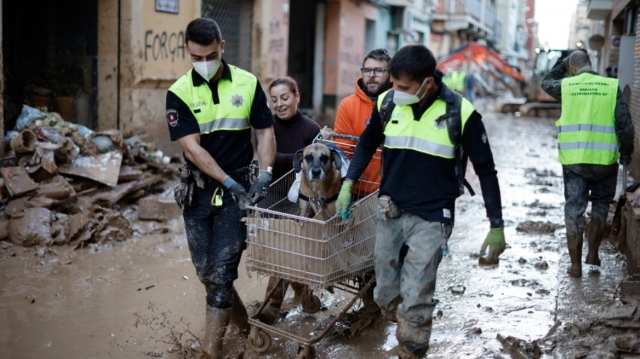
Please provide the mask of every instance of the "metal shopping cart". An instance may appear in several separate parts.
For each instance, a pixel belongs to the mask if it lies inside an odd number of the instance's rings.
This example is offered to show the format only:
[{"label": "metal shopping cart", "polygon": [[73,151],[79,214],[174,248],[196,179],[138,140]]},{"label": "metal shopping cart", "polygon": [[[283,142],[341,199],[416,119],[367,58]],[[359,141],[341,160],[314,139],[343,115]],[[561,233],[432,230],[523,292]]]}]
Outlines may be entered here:
[{"label": "metal shopping cart", "polygon": [[[361,297],[374,282],[375,278],[358,282],[354,278],[362,278],[373,269],[373,255],[376,231],[375,224],[376,219],[378,183],[361,180],[356,185],[356,200],[352,206],[352,213],[346,221],[337,216],[324,220],[298,216],[298,204],[290,201],[287,195],[295,179],[295,172],[291,171],[270,186],[269,196],[256,206],[249,207],[246,219],[247,231],[247,247],[246,266],[248,270],[279,278],[278,284],[272,289],[263,303],[249,319],[251,327],[249,342],[252,349],[260,354],[270,350],[272,333],[298,343],[298,359],[312,359],[315,355],[314,344],[321,340]],[[343,309],[331,320],[320,334],[304,337],[296,333],[290,333],[276,326],[263,323],[256,318],[284,279],[301,283],[317,289],[330,287],[350,293],[354,296]],[[358,137],[334,134],[334,140],[316,140],[330,146],[336,146],[349,155],[353,153]],[[312,313],[320,309],[320,300],[314,295],[312,301],[302,302],[305,312]],[[380,161],[380,151],[371,159]]]}]

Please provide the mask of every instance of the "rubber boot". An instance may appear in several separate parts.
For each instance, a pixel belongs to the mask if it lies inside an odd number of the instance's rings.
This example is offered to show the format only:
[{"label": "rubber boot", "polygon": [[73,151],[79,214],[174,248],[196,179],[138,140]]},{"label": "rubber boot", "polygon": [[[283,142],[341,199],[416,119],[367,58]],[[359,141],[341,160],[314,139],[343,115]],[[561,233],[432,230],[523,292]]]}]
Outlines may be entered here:
[{"label": "rubber boot", "polygon": [[248,321],[248,314],[245,306],[242,300],[238,294],[234,287],[234,298],[232,306],[231,315],[231,323],[238,327],[240,337],[247,338],[250,328]]},{"label": "rubber boot", "polygon": [[206,314],[206,318],[205,335],[202,344],[203,353],[200,359],[219,359],[223,358],[222,351],[223,343],[223,339],[230,321],[232,308],[220,309],[207,305]]},{"label": "rubber boot", "polygon": [[582,276],[582,268],[581,264],[582,250],[583,240],[581,232],[580,234],[572,234],[574,235],[567,234],[567,241],[569,253],[571,261],[571,265],[568,272],[572,277],[578,278]]},{"label": "rubber boot", "polygon": [[[267,304],[263,310],[256,318],[265,324],[272,325],[276,322],[277,316],[280,310],[288,285],[287,281],[283,280],[280,285],[275,291],[269,299]],[[267,295],[273,288],[279,280],[278,278],[274,277],[270,277],[267,287],[266,291]]]},{"label": "rubber boot", "polygon": [[598,252],[604,233],[604,229],[596,221],[591,221],[589,225],[588,233],[587,237],[588,245],[588,253],[586,257],[585,263],[588,264],[600,266],[601,262],[599,258]]}]

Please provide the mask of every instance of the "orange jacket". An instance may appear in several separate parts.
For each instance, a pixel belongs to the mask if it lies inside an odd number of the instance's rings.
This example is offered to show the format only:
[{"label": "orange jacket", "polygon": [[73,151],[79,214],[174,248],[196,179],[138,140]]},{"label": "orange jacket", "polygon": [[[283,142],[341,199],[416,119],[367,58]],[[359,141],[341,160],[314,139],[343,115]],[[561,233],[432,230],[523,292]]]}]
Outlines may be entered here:
[{"label": "orange jacket", "polygon": [[[359,78],[355,86],[356,92],[342,100],[338,108],[334,128],[334,132],[356,136],[360,136],[366,127],[376,102],[369,97],[361,88],[362,78]],[[380,181],[380,154],[378,151],[374,156],[359,180],[366,182],[357,183],[354,188],[354,193],[360,196],[364,196],[378,189]],[[355,149],[356,142],[348,140],[336,138],[336,142],[345,144],[340,146],[346,153],[350,159]]]}]

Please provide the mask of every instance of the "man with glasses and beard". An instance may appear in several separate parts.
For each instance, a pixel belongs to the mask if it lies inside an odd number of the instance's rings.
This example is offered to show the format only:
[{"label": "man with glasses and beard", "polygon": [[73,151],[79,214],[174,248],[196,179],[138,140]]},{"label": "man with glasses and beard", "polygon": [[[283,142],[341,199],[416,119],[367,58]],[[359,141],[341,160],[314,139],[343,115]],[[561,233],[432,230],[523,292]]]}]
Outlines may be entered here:
[{"label": "man with glasses and beard", "polygon": [[[386,49],[374,49],[365,56],[361,70],[362,77],[357,80],[355,87],[355,93],[343,99],[338,108],[334,128],[335,133],[360,136],[366,127],[379,95],[392,87],[388,67],[391,57]],[[379,183],[380,162],[379,158],[373,158],[360,179],[370,183]],[[353,192],[360,196],[364,196],[374,191],[378,186],[358,184]],[[356,142],[340,139],[336,141],[347,143],[345,149],[351,158]]]}]

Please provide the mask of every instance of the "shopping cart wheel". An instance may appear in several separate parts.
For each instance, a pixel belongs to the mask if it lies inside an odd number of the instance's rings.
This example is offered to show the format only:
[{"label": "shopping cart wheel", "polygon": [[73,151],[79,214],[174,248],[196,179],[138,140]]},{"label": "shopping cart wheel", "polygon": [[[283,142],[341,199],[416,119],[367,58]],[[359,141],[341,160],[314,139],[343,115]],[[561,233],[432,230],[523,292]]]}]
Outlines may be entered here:
[{"label": "shopping cart wheel", "polygon": [[319,298],[315,295],[311,294],[312,295],[305,296],[302,301],[302,305],[303,311],[309,314],[313,314],[317,312],[321,309],[321,302]]},{"label": "shopping cart wheel", "polygon": [[251,330],[249,335],[249,339],[250,345],[253,351],[260,354],[267,352],[270,348],[271,344],[271,339],[270,334],[266,332],[255,327],[251,327]]},{"label": "shopping cart wheel", "polygon": [[312,346],[299,346],[298,350],[298,354],[297,358],[300,359],[314,359],[315,357],[316,351],[314,347]]}]

